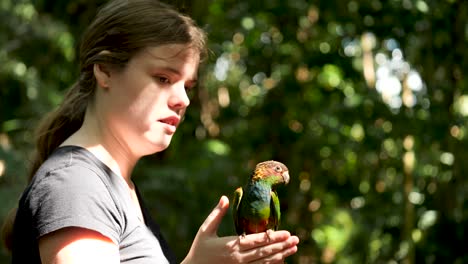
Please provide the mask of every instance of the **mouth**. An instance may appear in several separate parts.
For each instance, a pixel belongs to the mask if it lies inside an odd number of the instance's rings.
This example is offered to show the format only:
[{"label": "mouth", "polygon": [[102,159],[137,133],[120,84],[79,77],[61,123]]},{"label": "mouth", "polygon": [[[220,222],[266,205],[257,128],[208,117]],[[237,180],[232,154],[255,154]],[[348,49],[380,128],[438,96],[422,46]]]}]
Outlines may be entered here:
[{"label": "mouth", "polygon": [[176,126],[177,127],[180,121],[181,120],[177,117],[175,116],[172,116],[158,120],[159,122],[167,124],[172,126]]},{"label": "mouth", "polygon": [[180,121],[180,118],[176,116],[169,116],[171,117],[162,118],[164,119],[159,119],[158,122],[168,125],[168,132],[174,133],[176,128],[178,125]]}]

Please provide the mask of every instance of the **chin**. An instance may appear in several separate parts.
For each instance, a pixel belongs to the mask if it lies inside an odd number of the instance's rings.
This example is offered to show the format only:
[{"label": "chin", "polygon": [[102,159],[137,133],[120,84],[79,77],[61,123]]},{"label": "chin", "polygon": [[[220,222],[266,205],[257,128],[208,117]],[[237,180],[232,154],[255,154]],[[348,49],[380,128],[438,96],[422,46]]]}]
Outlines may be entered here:
[{"label": "chin", "polygon": [[172,139],[172,135],[168,135],[164,134],[154,135],[155,134],[151,135],[147,135],[145,140],[146,142],[143,146],[147,154],[146,155],[154,154],[155,153],[160,152],[168,148],[170,144]]},{"label": "chin", "polygon": [[154,153],[162,151],[168,148],[171,142],[170,138],[169,140],[164,140],[152,141],[152,144],[151,142],[153,153]]}]

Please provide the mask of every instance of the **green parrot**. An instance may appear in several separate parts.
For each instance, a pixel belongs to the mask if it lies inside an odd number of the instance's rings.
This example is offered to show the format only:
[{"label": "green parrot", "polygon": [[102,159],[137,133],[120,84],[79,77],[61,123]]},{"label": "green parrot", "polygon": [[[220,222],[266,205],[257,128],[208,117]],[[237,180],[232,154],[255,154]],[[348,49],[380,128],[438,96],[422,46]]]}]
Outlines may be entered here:
[{"label": "green parrot", "polygon": [[237,234],[243,236],[247,234],[266,232],[270,230],[277,230],[279,225],[280,217],[280,206],[279,199],[274,188],[280,184],[288,184],[289,180],[289,172],[287,167],[281,162],[271,160],[262,162],[257,164],[255,170],[244,188],[240,187],[235,190],[234,195],[232,208],[235,226]]}]

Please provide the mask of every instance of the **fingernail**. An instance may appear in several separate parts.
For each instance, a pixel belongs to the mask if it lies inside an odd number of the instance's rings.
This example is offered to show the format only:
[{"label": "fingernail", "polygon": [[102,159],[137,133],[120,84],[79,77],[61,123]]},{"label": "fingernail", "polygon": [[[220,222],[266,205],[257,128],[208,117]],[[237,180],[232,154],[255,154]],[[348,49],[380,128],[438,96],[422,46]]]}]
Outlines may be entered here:
[{"label": "fingernail", "polygon": [[223,195],[220,199],[218,204],[220,208],[221,207],[224,207],[226,203],[226,199],[228,199],[227,197]]}]

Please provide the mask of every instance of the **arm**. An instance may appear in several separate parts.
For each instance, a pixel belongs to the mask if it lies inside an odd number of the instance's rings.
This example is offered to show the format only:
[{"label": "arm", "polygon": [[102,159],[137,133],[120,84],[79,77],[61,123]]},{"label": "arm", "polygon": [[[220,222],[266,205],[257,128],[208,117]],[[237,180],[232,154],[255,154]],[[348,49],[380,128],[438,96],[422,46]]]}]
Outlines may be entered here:
[{"label": "arm", "polygon": [[285,231],[278,231],[269,233],[269,235],[262,233],[247,235],[243,237],[238,236],[218,237],[216,233],[219,225],[222,219],[229,207],[229,200],[223,196],[217,206],[207,218],[200,228],[195,238],[189,253],[182,263],[184,264],[213,263],[222,263],[226,264],[231,263],[283,263],[284,259],[297,251],[297,246],[299,239],[295,236],[291,236],[289,232]]},{"label": "arm", "polygon": [[76,264],[80,263],[87,264],[103,264],[120,263],[119,252],[118,246],[112,242],[112,240],[95,231],[83,228],[75,227],[66,227],[43,236],[39,240],[39,249],[42,263],[49,264]]},{"label": "arm", "polygon": [[61,169],[54,170],[46,177],[36,184],[29,194],[26,206],[31,208],[35,232],[38,236],[39,251],[42,263],[106,263],[120,263],[119,249],[117,243],[119,239],[121,222],[115,202],[110,195],[109,191],[98,175],[89,169],[81,166],[65,166]]}]

